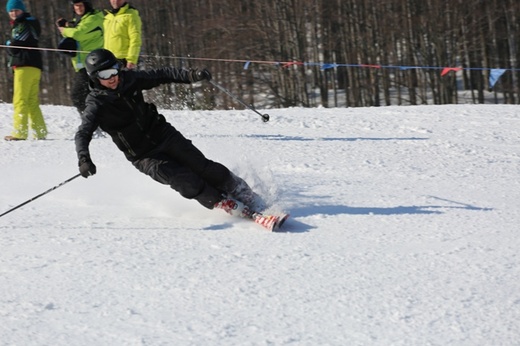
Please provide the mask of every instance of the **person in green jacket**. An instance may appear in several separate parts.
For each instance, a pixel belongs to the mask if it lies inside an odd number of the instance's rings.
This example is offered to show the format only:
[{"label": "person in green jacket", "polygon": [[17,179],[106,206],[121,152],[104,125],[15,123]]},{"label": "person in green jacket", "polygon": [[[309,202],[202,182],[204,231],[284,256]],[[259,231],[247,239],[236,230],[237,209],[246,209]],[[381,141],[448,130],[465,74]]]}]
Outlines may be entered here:
[{"label": "person in green jacket", "polygon": [[71,49],[64,53],[71,56],[72,64],[76,72],[72,82],[71,93],[71,98],[73,104],[81,115],[85,108],[85,99],[89,92],[89,79],[85,67],[85,59],[89,52],[103,47],[103,24],[104,16],[102,11],[94,9],[89,0],[72,0],[71,3],[73,7],[74,17],[70,22],[60,17],[56,22],[57,27],[64,39],[61,43],[66,42],[73,45],[69,47],[60,45],[58,48]]},{"label": "person in green jacket", "polygon": [[122,62],[127,69],[134,69],[137,65],[142,43],[141,34],[142,22],[138,10],[133,7],[124,0],[109,0],[113,10],[106,10],[104,22],[104,48],[112,52],[118,60]]},{"label": "person in green jacket", "polygon": [[10,17],[11,31],[10,38],[6,44],[8,46],[9,64],[13,71],[14,76],[13,87],[13,106],[14,110],[13,121],[14,128],[11,135],[4,136],[6,141],[26,140],[29,135],[29,129],[33,130],[35,139],[45,139],[47,135],[47,130],[40,106],[40,101],[39,97],[41,74],[43,66],[41,50],[35,49],[38,45],[41,29],[39,21],[28,13],[23,0],[8,0],[6,4],[6,10]]}]

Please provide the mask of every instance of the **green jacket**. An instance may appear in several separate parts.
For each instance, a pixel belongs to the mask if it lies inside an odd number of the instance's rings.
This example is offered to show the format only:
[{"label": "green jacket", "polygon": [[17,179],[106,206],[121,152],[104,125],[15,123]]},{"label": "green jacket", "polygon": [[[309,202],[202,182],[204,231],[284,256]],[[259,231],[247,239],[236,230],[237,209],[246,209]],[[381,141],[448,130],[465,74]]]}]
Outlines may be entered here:
[{"label": "green jacket", "polygon": [[104,41],[103,40],[103,23],[104,17],[102,12],[98,10],[95,10],[91,12],[85,13],[74,27],[69,27],[63,29],[62,36],[65,37],[69,37],[75,39],[78,43],[78,54],[72,58],[72,63],[76,71],[85,68],[85,59],[89,52],[96,49],[103,48]]},{"label": "green jacket", "polygon": [[138,10],[127,4],[116,11],[106,11],[104,22],[104,48],[109,50],[119,59],[125,59],[129,62],[137,64],[142,44],[141,35],[141,29],[142,25]]}]

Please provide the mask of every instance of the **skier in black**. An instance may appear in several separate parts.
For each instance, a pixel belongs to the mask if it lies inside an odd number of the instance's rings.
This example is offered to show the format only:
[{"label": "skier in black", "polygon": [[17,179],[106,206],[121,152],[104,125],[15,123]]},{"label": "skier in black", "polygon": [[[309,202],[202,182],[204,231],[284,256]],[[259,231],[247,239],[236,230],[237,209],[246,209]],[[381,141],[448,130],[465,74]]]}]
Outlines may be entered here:
[{"label": "skier in black", "polygon": [[75,141],[81,175],[86,178],[96,173],[96,167],[92,161],[89,150],[89,144],[98,126],[111,137],[113,141],[138,170],[163,184],[167,184],[186,198],[196,200],[206,208],[220,208],[232,215],[250,217],[261,201],[244,180],[234,174],[222,164],[209,160],[187,139],[159,114],[155,105],[144,101],[142,90],[146,90],[168,83],[191,83],[211,79],[211,73],[206,69],[182,69],[170,67],[148,70],[122,70],[116,58],[108,49],[98,49],[90,52],[86,59],[86,67],[90,80],[91,91],[86,100],[86,108],[82,115],[82,122],[75,136]]}]

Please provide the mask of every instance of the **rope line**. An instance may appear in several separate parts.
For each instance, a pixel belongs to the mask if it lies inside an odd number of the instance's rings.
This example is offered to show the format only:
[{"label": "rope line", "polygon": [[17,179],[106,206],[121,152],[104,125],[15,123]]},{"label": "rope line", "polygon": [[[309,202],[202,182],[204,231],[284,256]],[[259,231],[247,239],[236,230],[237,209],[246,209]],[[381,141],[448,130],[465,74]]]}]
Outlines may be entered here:
[{"label": "rope line", "polygon": [[[283,68],[288,68],[294,66],[318,66],[322,71],[342,67],[362,68],[383,69],[398,69],[403,71],[412,69],[419,70],[425,69],[434,70],[441,70],[441,76],[445,76],[450,72],[455,72],[464,70],[483,71],[490,71],[490,87],[493,87],[500,77],[507,71],[520,71],[520,68],[501,68],[479,67],[453,67],[431,66],[418,66],[396,65],[363,64],[315,62],[289,61],[250,60],[248,59],[230,59],[182,56],[175,56],[149,55],[140,55],[141,58],[169,59],[222,62],[235,63],[240,63],[244,64],[244,69],[248,69],[253,64],[261,64],[274,65]],[[64,53],[74,52],[79,53],[89,53],[89,51],[84,51],[68,50],[52,48],[27,47],[0,45],[0,48],[10,48],[49,51]]]}]

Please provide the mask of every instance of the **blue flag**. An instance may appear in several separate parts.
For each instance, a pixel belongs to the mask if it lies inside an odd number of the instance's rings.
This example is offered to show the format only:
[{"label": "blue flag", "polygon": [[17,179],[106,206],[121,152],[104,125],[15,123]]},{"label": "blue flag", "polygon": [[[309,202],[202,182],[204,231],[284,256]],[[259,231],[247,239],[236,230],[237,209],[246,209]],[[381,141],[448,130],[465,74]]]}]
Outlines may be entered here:
[{"label": "blue flag", "polygon": [[490,88],[493,88],[496,83],[498,80],[506,70],[504,69],[492,69],[490,74],[489,81]]}]

